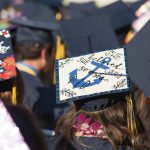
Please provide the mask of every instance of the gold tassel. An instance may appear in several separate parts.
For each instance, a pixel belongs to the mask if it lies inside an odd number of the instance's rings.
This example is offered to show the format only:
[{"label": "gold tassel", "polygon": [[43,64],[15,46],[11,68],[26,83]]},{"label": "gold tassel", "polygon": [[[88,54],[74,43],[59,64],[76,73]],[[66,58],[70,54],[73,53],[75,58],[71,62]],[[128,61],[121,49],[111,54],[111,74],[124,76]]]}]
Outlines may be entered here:
[{"label": "gold tassel", "polygon": [[64,44],[61,43],[61,38],[58,34],[57,38],[56,51],[56,59],[61,59],[65,57],[65,48]]},{"label": "gold tassel", "polygon": [[136,124],[134,111],[132,97],[130,96],[128,96],[126,97],[127,101],[127,118],[128,128],[132,133],[137,134],[137,129]]},{"label": "gold tassel", "polygon": [[[56,52],[56,59],[61,59],[65,58],[65,48],[64,44],[61,43],[61,38],[58,34],[57,39]],[[56,73],[54,69],[54,73],[53,84],[56,84]]]},{"label": "gold tassel", "polygon": [[15,105],[17,104],[17,99],[16,94],[17,90],[16,81],[14,81],[12,89],[12,104]]}]

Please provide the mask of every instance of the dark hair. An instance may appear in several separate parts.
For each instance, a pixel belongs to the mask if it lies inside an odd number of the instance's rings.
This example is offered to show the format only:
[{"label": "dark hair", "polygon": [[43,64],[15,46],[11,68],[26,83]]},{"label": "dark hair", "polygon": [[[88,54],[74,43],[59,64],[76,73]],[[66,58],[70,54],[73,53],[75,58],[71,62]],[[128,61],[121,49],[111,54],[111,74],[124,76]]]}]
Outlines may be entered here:
[{"label": "dark hair", "polygon": [[35,43],[29,44],[25,44],[26,43],[22,44],[18,44],[17,47],[18,51],[19,55],[18,53],[20,59],[35,59],[40,57],[41,52],[43,48],[46,48],[47,51],[46,52],[48,56],[51,54],[51,46],[44,44],[33,44]]},{"label": "dark hair", "polygon": [[149,130],[150,124],[150,98],[149,98],[146,96],[145,95],[142,91],[139,91],[137,95],[137,101],[136,105],[138,114],[142,122],[144,128],[148,137],[150,138],[150,128]]},{"label": "dark hair", "polygon": [[8,104],[12,104],[12,89],[14,84],[16,84],[17,90],[16,92],[17,104],[23,104],[24,94],[24,88],[23,81],[20,71],[17,69],[16,68],[17,74],[16,78],[7,80],[6,81],[2,81],[0,84],[0,98],[6,105],[6,103]]},{"label": "dark hair", "polygon": [[46,138],[44,138],[44,136],[41,131],[39,126],[38,125],[37,121],[33,118],[35,118],[32,113],[30,113],[27,109],[22,106],[19,106],[5,105],[7,109],[17,126],[18,126],[21,133],[24,138],[25,141],[30,148],[32,150],[47,150]]},{"label": "dark hair", "polygon": [[[17,53],[19,59],[35,59],[39,58],[42,50],[45,49],[46,49],[46,54],[47,58],[51,55],[52,51],[55,47],[55,42],[54,37],[50,31],[49,34],[49,43],[43,43],[31,42],[33,41],[29,42],[16,43],[16,47]],[[47,31],[42,31],[45,32]]]},{"label": "dark hair", "polygon": [[[115,149],[118,149],[118,146],[121,145],[126,146],[130,146],[134,148],[139,147],[141,138],[142,136],[140,132],[141,132],[139,125],[137,128],[137,134],[133,133],[128,129],[127,120],[127,104],[124,100],[124,102],[119,102],[116,104],[112,106],[102,110],[91,112],[89,112],[81,110],[72,109],[69,113],[65,114],[58,122],[56,128],[56,133],[64,135],[69,141],[72,141],[72,139],[75,135],[75,132],[73,128],[72,128],[75,123],[75,117],[79,114],[83,114],[94,119],[95,120],[99,122],[104,126],[104,130],[108,139],[113,145]],[[136,122],[138,121],[136,120],[135,120]]]}]

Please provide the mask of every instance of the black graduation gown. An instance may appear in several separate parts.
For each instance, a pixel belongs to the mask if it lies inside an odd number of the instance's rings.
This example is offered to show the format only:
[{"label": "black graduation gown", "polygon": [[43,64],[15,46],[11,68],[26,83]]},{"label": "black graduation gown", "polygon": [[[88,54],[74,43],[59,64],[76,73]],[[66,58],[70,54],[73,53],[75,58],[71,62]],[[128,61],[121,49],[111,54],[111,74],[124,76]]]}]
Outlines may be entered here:
[{"label": "black graduation gown", "polygon": [[46,129],[51,129],[52,131],[54,127],[57,119],[62,115],[67,112],[70,107],[70,105],[66,104],[57,105],[56,102],[56,93],[55,86],[46,87],[38,77],[34,76],[31,75],[25,72],[22,72],[22,75],[25,88],[25,95],[24,102],[27,107],[34,112],[34,113],[39,120],[40,121],[41,121],[43,126],[42,127]]},{"label": "black graduation gown", "polygon": [[[61,136],[53,136],[48,139],[47,138],[48,142],[49,150],[114,150],[114,148],[112,144],[106,140],[102,140],[98,138],[94,137],[81,137],[82,144],[79,143],[75,137],[72,143],[73,144],[69,144],[66,139]],[[131,148],[127,147],[126,148],[124,147],[119,146],[119,150],[131,150]]]}]

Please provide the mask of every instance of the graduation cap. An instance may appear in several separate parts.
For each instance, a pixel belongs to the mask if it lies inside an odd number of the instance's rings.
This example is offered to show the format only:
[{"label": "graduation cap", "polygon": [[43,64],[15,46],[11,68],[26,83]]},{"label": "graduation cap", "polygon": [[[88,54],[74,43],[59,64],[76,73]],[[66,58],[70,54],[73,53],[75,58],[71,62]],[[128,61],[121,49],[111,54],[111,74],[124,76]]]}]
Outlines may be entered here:
[{"label": "graduation cap", "polygon": [[70,5],[66,7],[64,7],[63,6],[62,11],[64,18],[65,19],[70,19],[83,17],[87,15],[87,13],[89,13],[94,10],[96,9],[95,3],[93,2],[89,2],[81,4],[75,3],[70,3]]},{"label": "graduation cap", "polygon": [[48,5],[53,8],[59,8],[62,4],[62,0],[39,0],[39,2],[41,2],[47,5]]},{"label": "graduation cap", "polygon": [[56,83],[57,89],[57,101],[58,103],[65,102],[69,100],[76,100],[83,99],[91,97],[95,97],[101,95],[109,94],[114,93],[121,92],[129,90],[129,80],[127,68],[126,56],[125,51],[123,48],[118,48],[120,49],[108,50],[94,53],[81,56],[68,58],[66,59],[58,60],[56,65],[57,85]]},{"label": "graduation cap", "polygon": [[10,35],[8,31],[7,30],[3,30],[1,31],[0,32],[0,81],[8,80],[8,79],[16,77],[16,66],[14,57],[12,48],[11,43]]},{"label": "graduation cap", "polygon": [[11,22],[12,23],[15,25],[17,25],[17,29],[15,32],[17,44],[19,42],[34,42],[45,43],[49,43],[48,39],[49,40],[54,36],[54,32],[57,31],[58,25],[56,22],[56,20],[54,14],[50,8],[40,3],[31,2],[27,2],[23,5],[22,5],[20,9],[21,9],[23,14],[21,18],[12,19]]},{"label": "graduation cap", "polygon": [[10,0],[1,0],[0,5],[0,10],[1,10],[7,6],[9,2],[8,1]]},{"label": "graduation cap", "polygon": [[118,1],[102,8],[96,10],[90,13],[89,15],[98,14],[108,14],[108,16],[109,16],[114,30],[117,31],[129,26],[136,17],[135,16],[133,12],[125,3],[121,1]]},{"label": "graduation cap", "polygon": [[52,41],[51,42],[49,41],[53,38],[52,37],[51,33],[43,30],[43,31],[40,29],[36,29],[25,27],[20,27],[17,29],[16,36],[16,42],[17,44],[30,43],[48,44],[49,45]]},{"label": "graduation cap", "polygon": [[135,84],[143,91],[146,96],[150,97],[150,90],[149,92],[150,86],[150,77],[149,79],[150,71],[149,69],[150,65],[150,53],[149,49],[150,45],[150,20],[135,36],[130,42],[126,45],[128,58],[129,70],[130,77]]},{"label": "graduation cap", "polygon": [[8,31],[7,30],[3,30],[1,31],[0,32],[0,83],[1,89],[0,87],[0,92],[2,92],[6,90],[10,89],[11,86],[12,90],[12,103],[15,104],[16,104],[16,84],[15,80],[11,80],[14,79],[15,79],[16,75],[17,75],[16,70],[16,66],[15,59],[13,53],[11,42],[10,35]]},{"label": "graduation cap", "polygon": [[85,13],[74,10],[71,9],[67,7],[63,7],[61,10],[63,15],[63,19],[66,20],[77,18],[85,17],[86,16]]},{"label": "graduation cap", "polygon": [[70,101],[74,101],[76,107],[76,111],[91,112],[100,111],[104,109],[108,108],[120,102],[127,102],[127,122],[129,130],[134,133],[136,132],[136,125],[134,116],[134,112],[131,92],[130,89],[130,84],[129,80],[127,60],[126,56],[126,52],[124,48],[117,48],[119,49],[108,50],[81,56],[58,60],[56,64],[56,76],[57,80],[56,89],[56,95],[57,103],[61,103]]},{"label": "graduation cap", "polygon": [[26,143],[23,136],[22,135],[19,129],[9,113],[1,100],[0,101],[0,124],[1,122],[0,132],[1,142],[0,140],[1,149],[17,149],[26,150],[30,150],[30,149]]},{"label": "graduation cap", "polygon": [[138,0],[138,1],[131,3],[129,6],[134,13],[147,1],[145,0]]},{"label": "graduation cap", "polygon": [[79,19],[66,20],[61,22],[60,25],[60,29],[62,38],[66,46],[67,50],[67,55],[70,56],[78,56],[78,55],[90,53],[95,52],[101,49],[105,49],[114,47],[118,47],[118,42],[114,32],[112,28],[108,17],[104,15],[105,16],[95,16],[87,17]]},{"label": "graduation cap", "polygon": [[22,17],[14,19],[13,18],[10,22],[17,25],[24,26],[46,30],[56,30],[58,29],[58,25],[55,19],[55,15],[54,14],[50,8],[46,6],[39,3],[30,2],[29,4],[29,2],[24,4],[23,4],[21,8],[23,15]]},{"label": "graduation cap", "polygon": [[96,9],[95,3],[93,2],[89,2],[81,4],[75,3],[70,3],[69,7],[70,9],[82,12],[88,12],[93,10]]}]

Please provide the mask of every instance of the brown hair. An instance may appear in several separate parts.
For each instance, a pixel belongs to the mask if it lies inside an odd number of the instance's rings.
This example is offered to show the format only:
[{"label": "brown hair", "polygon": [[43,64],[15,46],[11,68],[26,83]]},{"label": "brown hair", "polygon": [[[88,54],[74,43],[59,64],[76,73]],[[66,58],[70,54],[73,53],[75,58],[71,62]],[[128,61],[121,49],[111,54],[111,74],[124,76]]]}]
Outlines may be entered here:
[{"label": "brown hair", "polygon": [[47,51],[46,50],[48,57],[51,53],[51,46],[45,44],[41,44],[35,43],[37,44],[33,43],[29,44],[23,43],[25,44],[18,44],[17,47],[19,55],[20,58],[23,59],[36,59],[40,57],[41,52],[44,47]]},{"label": "brown hair", "polygon": [[148,135],[150,139],[150,128],[149,130],[150,124],[150,99],[146,96],[145,95],[142,91],[139,91],[137,95],[137,101],[136,105],[138,114],[142,122],[144,128],[147,134],[147,137]]},{"label": "brown hair", "polygon": [[[120,102],[112,106],[102,110],[93,112],[88,112],[80,110],[76,111],[74,107],[69,113],[68,113],[61,118],[60,119],[57,124],[56,129],[56,133],[58,134],[62,134],[70,141],[71,141],[75,134],[75,133],[72,127],[74,125],[75,121],[75,117],[79,114],[83,114],[91,117],[103,124],[105,132],[107,136],[109,141],[113,144],[114,148],[117,149],[119,145],[127,146],[128,145],[135,148],[140,146],[139,145],[141,136],[139,132],[139,130],[137,134],[133,133],[128,129],[127,124],[127,115],[126,102]],[[138,125],[137,129],[141,128]]]},{"label": "brown hair", "polygon": [[43,49],[47,50],[46,51],[46,58],[45,58],[47,62],[46,66],[41,70],[40,71],[40,77],[45,84],[50,85],[53,79],[54,67],[55,59],[56,47],[53,37],[51,37],[50,42],[50,44],[34,43],[21,43],[16,45],[18,59],[20,60],[24,60],[26,59],[31,60],[39,58]]},{"label": "brown hair", "polygon": [[0,91],[0,98],[6,105],[6,103],[8,104],[12,104],[12,88],[14,83],[16,83],[17,89],[16,87],[17,91],[16,90],[17,103],[18,105],[23,104],[24,93],[24,89],[22,77],[20,72],[17,68],[16,70],[17,71],[17,75],[15,79],[11,79],[4,81],[1,82],[0,85],[2,87]]}]

